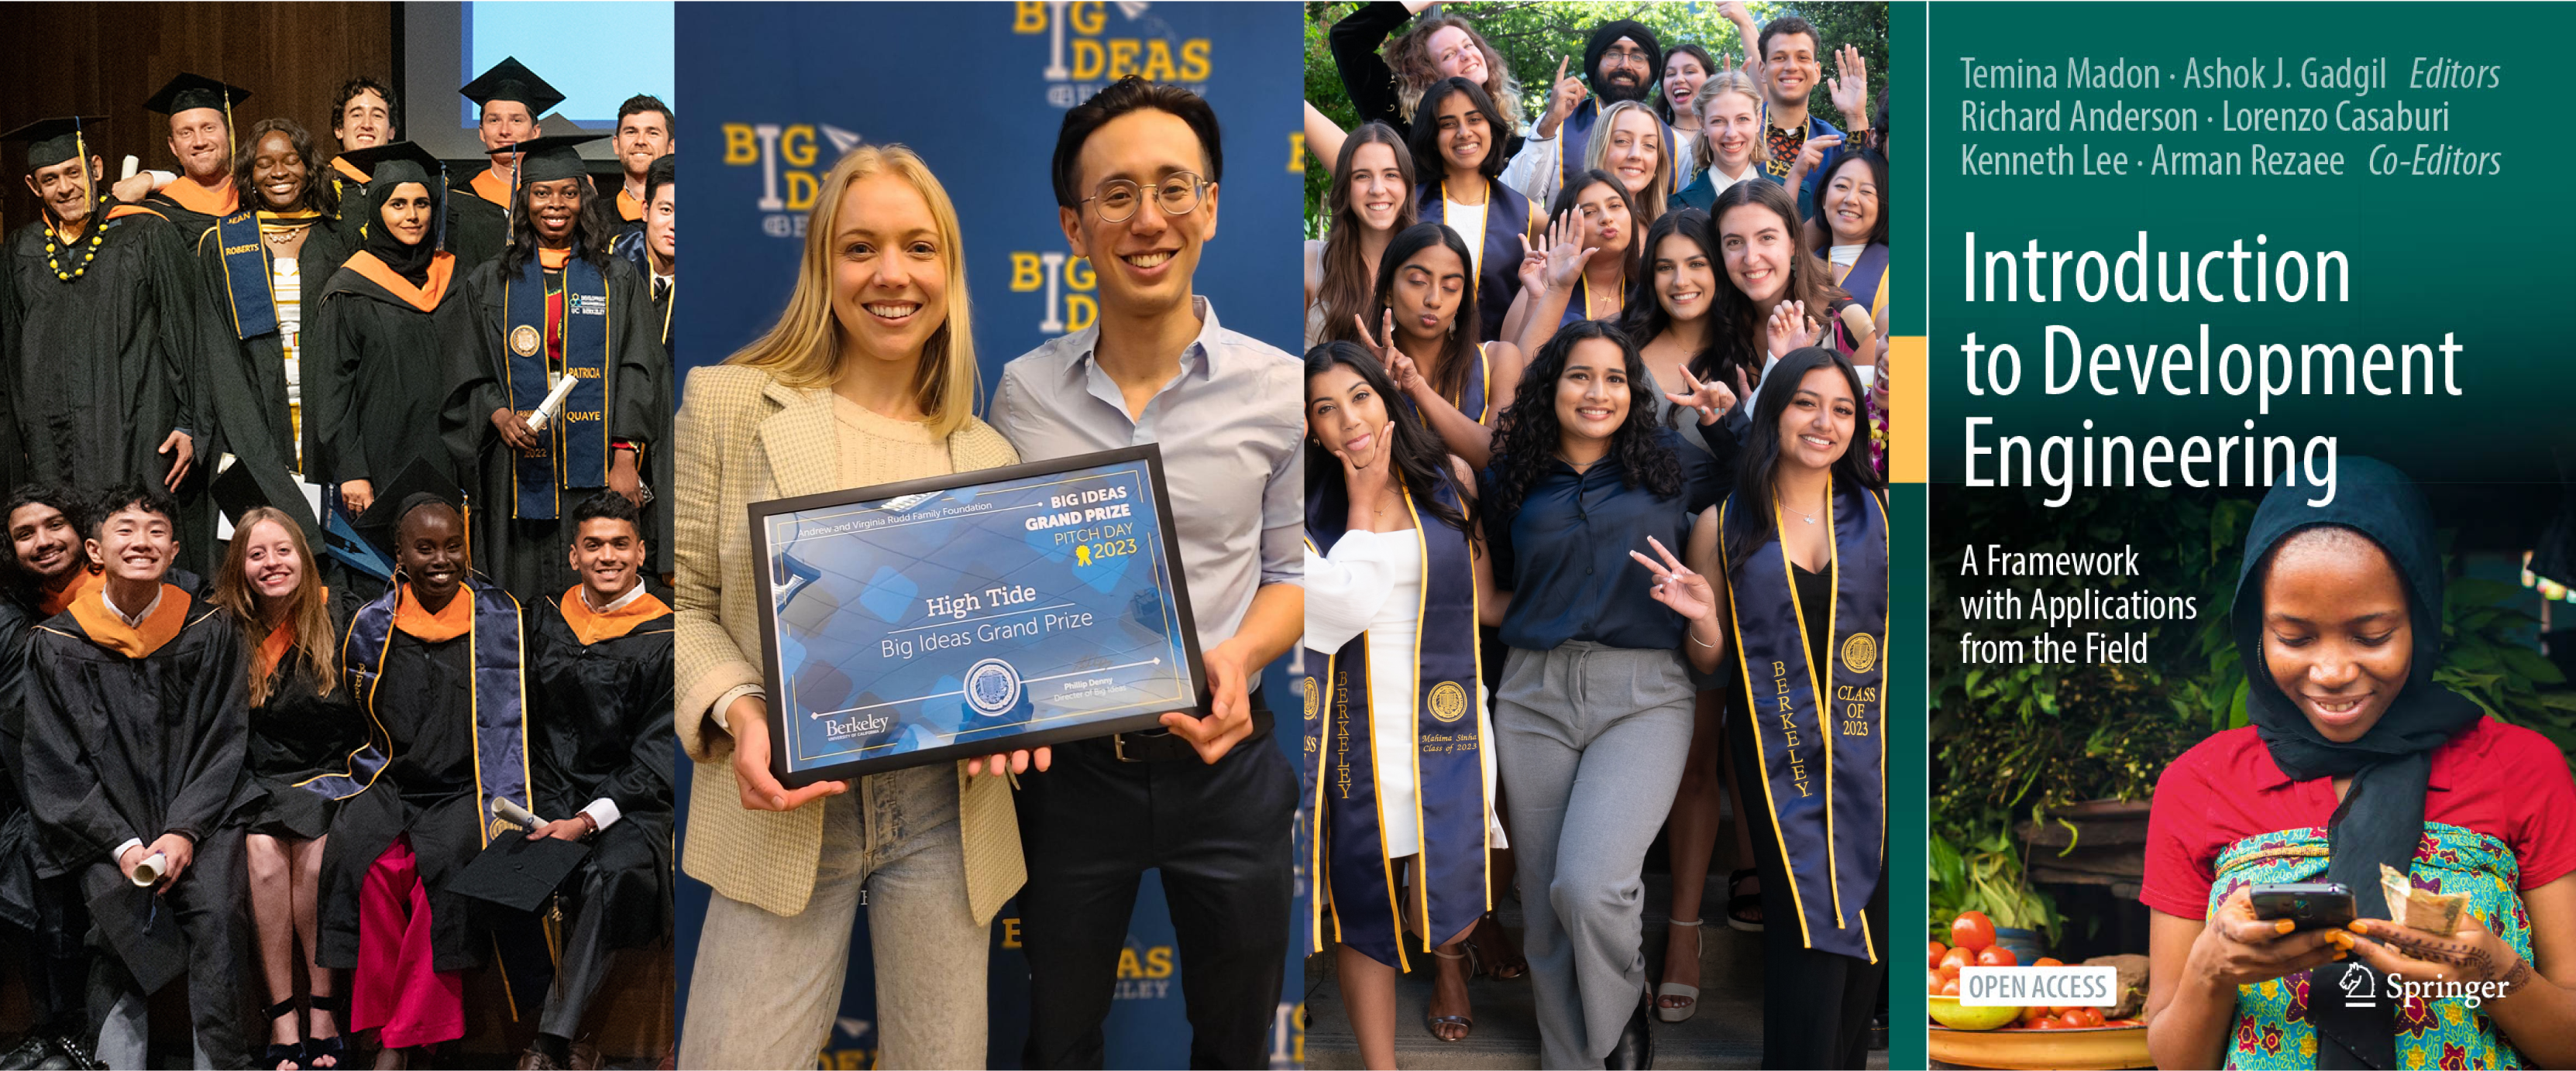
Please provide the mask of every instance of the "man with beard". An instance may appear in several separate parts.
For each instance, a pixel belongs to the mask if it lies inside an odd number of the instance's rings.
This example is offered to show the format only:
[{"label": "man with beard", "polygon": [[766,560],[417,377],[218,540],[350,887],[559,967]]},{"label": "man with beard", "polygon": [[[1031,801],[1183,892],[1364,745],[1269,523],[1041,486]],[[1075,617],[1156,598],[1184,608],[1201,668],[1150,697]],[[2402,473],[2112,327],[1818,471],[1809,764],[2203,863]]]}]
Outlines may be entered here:
[{"label": "man with beard", "polygon": [[175,224],[183,244],[190,247],[219,220],[239,211],[238,191],[234,182],[231,107],[249,98],[250,92],[200,75],[182,73],[163,86],[145,105],[148,110],[169,117],[169,148],[182,170],[142,200],[143,206]]},{"label": "man with beard", "polygon": [[[98,121],[66,118],[41,121],[0,136],[0,140],[29,140],[27,184],[43,208],[43,218],[19,229],[7,242],[5,299],[0,299],[0,362],[5,362],[11,416],[26,470],[2,475],[92,489],[123,482],[151,481],[175,492],[190,475],[197,458],[197,430],[211,427],[192,375],[223,338],[207,319],[194,260],[172,223],[141,207],[109,204],[94,194],[104,168],[84,133]],[[211,543],[211,521],[199,502],[185,528]],[[185,562],[202,563],[209,548],[181,541]]]},{"label": "man with beard", "polygon": [[456,196],[450,197],[447,249],[456,256],[459,269],[470,272],[499,255],[511,238],[513,198],[523,161],[519,146],[542,136],[538,118],[566,98],[514,58],[505,58],[458,91],[480,108],[478,136],[488,153],[489,167],[453,187]]},{"label": "man with beard", "polygon": [[[669,422],[667,364],[646,283],[625,261],[611,256],[605,211],[574,147],[603,135],[556,136],[518,145],[524,169],[510,245],[468,277],[473,322],[463,336],[450,343],[445,427],[449,450],[475,490],[474,543],[487,575],[523,602],[550,598],[576,580],[563,555],[572,533],[564,517],[572,505],[603,487],[640,502],[643,451],[659,447]],[[567,377],[573,384],[554,409],[540,416],[541,405]]]},{"label": "man with beard", "polygon": [[25,806],[24,729],[25,654],[32,624],[62,612],[77,595],[96,586],[98,576],[89,569],[77,522],[81,507],[69,493],[51,485],[26,485],[16,490],[0,518],[10,539],[12,568],[0,590],[0,761],[5,761],[7,778],[0,786],[0,929],[11,965],[25,986],[36,1020],[20,1043],[0,1056],[0,1068],[78,1067],[90,1064],[84,992],[91,957],[83,939],[89,925],[76,877],[38,878],[33,815]]},{"label": "man with beard", "polygon": [[525,1070],[576,1067],[570,1048],[616,949],[647,946],[667,935],[669,924],[674,675],[672,611],[644,585],[645,542],[634,505],[619,495],[602,491],[575,508],[569,557],[581,583],[530,610],[531,682],[545,715],[533,724],[537,814],[553,818],[527,836],[591,842],[593,849],[561,887],[564,938],[557,968],[532,1047],[518,1065]]},{"label": "man with beard", "polygon": [[222,611],[165,581],[178,541],[176,504],[157,486],[130,483],[105,493],[88,512],[85,552],[103,566],[102,581],[35,628],[25,654],[25,791],[41,846],[37,864],[40,877],[75,876],[103,944],[89,979],[88,1002],[99,1059],[113,1067],[146,1067],[150,995],[185,975],[198,1066],[232,1066],[243,1053],[238,1003],[246,958],[244,833],[248,806],[257,797],[248,780],[246,660],[237,629]]},{"label": "man with beard", "polygon": [[1776,19],[1761,29],[1758,40],[1763,63],[1758,80],[1765,86],[1768,117],[1760,158],[1767,173],[1797,191],[1800,219],[1815,216],[1815,194],[1823,179],[1833,171],[1846,143],[1857,149],[1868,134],[1866,65],[1857,48],[1846,44],[1838,53],[1836,77],[1828,83],[1831,99],[1846,120],[1855,124],[1849,135],[1809,112],[1808,101],[1820,75],[1821,34],[1807,20],[1790,14]]},{"label": "man with beard", "polygon": [[1070,743],[1044,755],[994,756],[994,767],[1036,765],[1016,795],[1028,881],[1020,896],[1032,983],[1030,1030],[1023,1067],[1098,1067],[1128,918],[1143,871],[1158,869],[1177,936],[1194,1067],[1265,1067],[1287,950],[1293,874],[1289,837],[1299,778],[1273,740],[1271,715],[1259,698],[1259,674],[1302,634],[1302,370],[1296,357],[1225,328],[1191,283],[1206,242],[1216,231],[1222,143],[1215,113],[1200,96],[1129,76],[1067,112],[1053,156],[1053,187],[1069,249],[1098,266],[1100,313],[1094,326],[1059,337],[1009,363],[991,406],[991,422],[1028,462],[1158,442],[1210,692],[1209,713],[1163,712],[1160,729]]},{"label": "man with beard", "polygon": [[613,201],[620,236],[642,232],[647,225],[648,175],[653,163],[675,153],[675,120],[668,106],[654,96],[640,94],[629,98],[620,107],[614,146],[623,171],[623,186]]},{"label": "man with beard", "polygon": [[[644,196],[646,211],[643,230],[619,238],[612,249],[648,279],[664,349],[664,361],[658,366],[663,393],[654,412],[661,413],[674,410],[669,392],[677,388],[675,341],[672,329],[676,299],[676,251],[675,154],[657,158],[647,172]],[[667,500],[658,499],[645,505],[643,522],[652,535],[652,571],[668,586],[672,579],[672,511]],[[672,493],[674,450],[664,449],[653,452],[650,485],[663,495]]]},{"label": "man with beard", "polygon": [[344,82],[338,92],[330,129],[340,151],[333,159],[330,180],[337,208],[334,226],[345,249],[355,250],[365,245],[368,171],[356,163],[348,154],[381,148],[395,141],[393,119],[396,98],[392,89],[377,79],[362,75]]},{"label": "man with beard", "polygon": [[[1583,59],[1584,80],[1565,76],[1562,59],[1546,112],[1536,121],[1523,145],[1504,170],[1502,181],[1527,195],[1533,205],[1549,205],[1563,184],[1584,169],[1588,139],[1602,111],[1620,101],[1644,101],[1662,65],[1662,51],[1656,34],[1642,24],[1624,19],[1601,23],[1591,33]],[[1660,145],[1668,148],[1676,143],[1671,129],[1659,121]]]}]

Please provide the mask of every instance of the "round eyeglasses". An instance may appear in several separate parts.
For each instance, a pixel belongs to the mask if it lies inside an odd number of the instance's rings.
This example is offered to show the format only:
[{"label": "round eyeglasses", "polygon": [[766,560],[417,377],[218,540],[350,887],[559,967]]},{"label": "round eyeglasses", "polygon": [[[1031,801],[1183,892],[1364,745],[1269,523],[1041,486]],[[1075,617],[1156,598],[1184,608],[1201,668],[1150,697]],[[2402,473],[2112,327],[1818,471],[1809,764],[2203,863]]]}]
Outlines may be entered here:
[{"label": "round eyeglasses", "polygon": [[[1197,209],[1209,183],[1193,173],[1177,172],[1157,182],[1153,188],[1154,200],[1164,214],[1171,216],[1185,215]],[[1100,219],[1111,223],[1123,222],[1133,217],[1145,188],[1128,179],[1114,179],[1100,185],[1093,196],[1084,199],[1084,203],[1097,202]]]}]

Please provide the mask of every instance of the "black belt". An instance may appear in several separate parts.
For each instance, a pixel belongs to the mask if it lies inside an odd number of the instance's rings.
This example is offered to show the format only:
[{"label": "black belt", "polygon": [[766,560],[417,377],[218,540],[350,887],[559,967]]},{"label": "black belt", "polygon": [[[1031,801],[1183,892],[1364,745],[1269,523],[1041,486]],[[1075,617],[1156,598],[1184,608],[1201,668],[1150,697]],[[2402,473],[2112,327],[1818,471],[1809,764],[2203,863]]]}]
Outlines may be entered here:
[{"label": "black belt", "polygon": [[[1200,755],[1187,739],[1163,728],[1138,732],[1114,734],[1105,741],[1114,757],[1118,762],[1133,763],[1188,760],[1201,761]],[[1271,730],[1273,726],[1272,714],[1255,695],[1253,701],[1256,705],[1252,713],[1253,731],[1248,740]]]}]

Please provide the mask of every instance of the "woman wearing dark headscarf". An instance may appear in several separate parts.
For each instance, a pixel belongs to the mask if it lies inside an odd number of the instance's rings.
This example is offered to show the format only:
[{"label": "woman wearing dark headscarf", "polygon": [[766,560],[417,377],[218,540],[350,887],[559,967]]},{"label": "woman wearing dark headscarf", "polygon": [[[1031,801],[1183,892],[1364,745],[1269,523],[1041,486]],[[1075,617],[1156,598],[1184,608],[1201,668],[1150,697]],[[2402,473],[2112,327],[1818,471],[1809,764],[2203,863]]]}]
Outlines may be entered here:
[{"label": "woman wearing dark headscarf", "polygon": [[1889,625],[1888,521],[1879,478],[1867,460],[1859,376],[1835,350],[1810,346],[1789,351],[1760,383],[1732,489],[1716,520],[1720,573],[1718,616],[1727,625],[1726,662],[1716,671],[1740,708],[1725,729],[1746,803],[1757,804],[1755,845],[1764,923],[1762,1042],[1764,1068],[1860,1068],[1866,1060],[1870,1018],[1884,990],[1888,928],[1885,872],[1884,645]]},{"label": "woman wearing dark headscarf", "polygon": [[307,420],[311,423],[315,457],[308,459],[307,476],[338,492],[352,517],[363,512],[379,490],[417,457],[453,478],[453,467],[440,435],[439,408],[446,395],[444,338],[468,326],[466,304],[447,301],[456,263],[453,255],[440,251],[437,221],[444,219],[446,190],[438,161],[410,142],[345,154],[373,168],[367,192],[369,225],[364,247],[348,258],[322,289],[321,306],[306,337]]},{"label": "woman wearing dark headscarf", "polygon": [[[2159,1067],[2563,1067],[2576,1060],[2576,851],[2576,783],[2561,752],[2537,731],[2503,724],[2433,679],[2440,661],[2444,571],[2427,503],[2407,476],[2374,459],[2344,458],[2330,502],[2312,507],[2313,488],[2276,488],[2254,514],[2231,613],[2234,636],[2248,676],[2247,726],[2215,734],[2173,761],[2154,793],[2141,898],[2152,910],[2148,1037]],[[2286,931],[2289,923],[2255,918],[2248,888],[2261,882],[2338,881],[2351,889],[2360,921],[2348,930]],[[2458,932],[2445,938],[2391,924],[2378,872],[2383,865],[2406,872],[2415,887],[2469,898]],[[2479,986],[2479,1001],[2402,996],[2368,969],[2404,980]]]}]

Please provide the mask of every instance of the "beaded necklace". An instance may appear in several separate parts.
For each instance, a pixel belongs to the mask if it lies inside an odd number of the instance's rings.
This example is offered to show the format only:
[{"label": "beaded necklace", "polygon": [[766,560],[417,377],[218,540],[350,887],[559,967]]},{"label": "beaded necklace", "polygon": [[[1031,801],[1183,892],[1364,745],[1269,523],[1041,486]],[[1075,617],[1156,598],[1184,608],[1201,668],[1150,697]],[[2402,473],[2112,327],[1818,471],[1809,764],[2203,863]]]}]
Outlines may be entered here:
[{"label": "beaded necklace", "polygon": [[64,252],[58,244],[57,232],[51,223],[45,227],[46,242],[45,249],[48,265],[61,281],[68,282],[82,277],[99,252],[108,222],[102,217],[103,200],[93,207],[91,232],[86,243],[75,242],[82,250],[78,265],[67,272],[59,262]]}]

